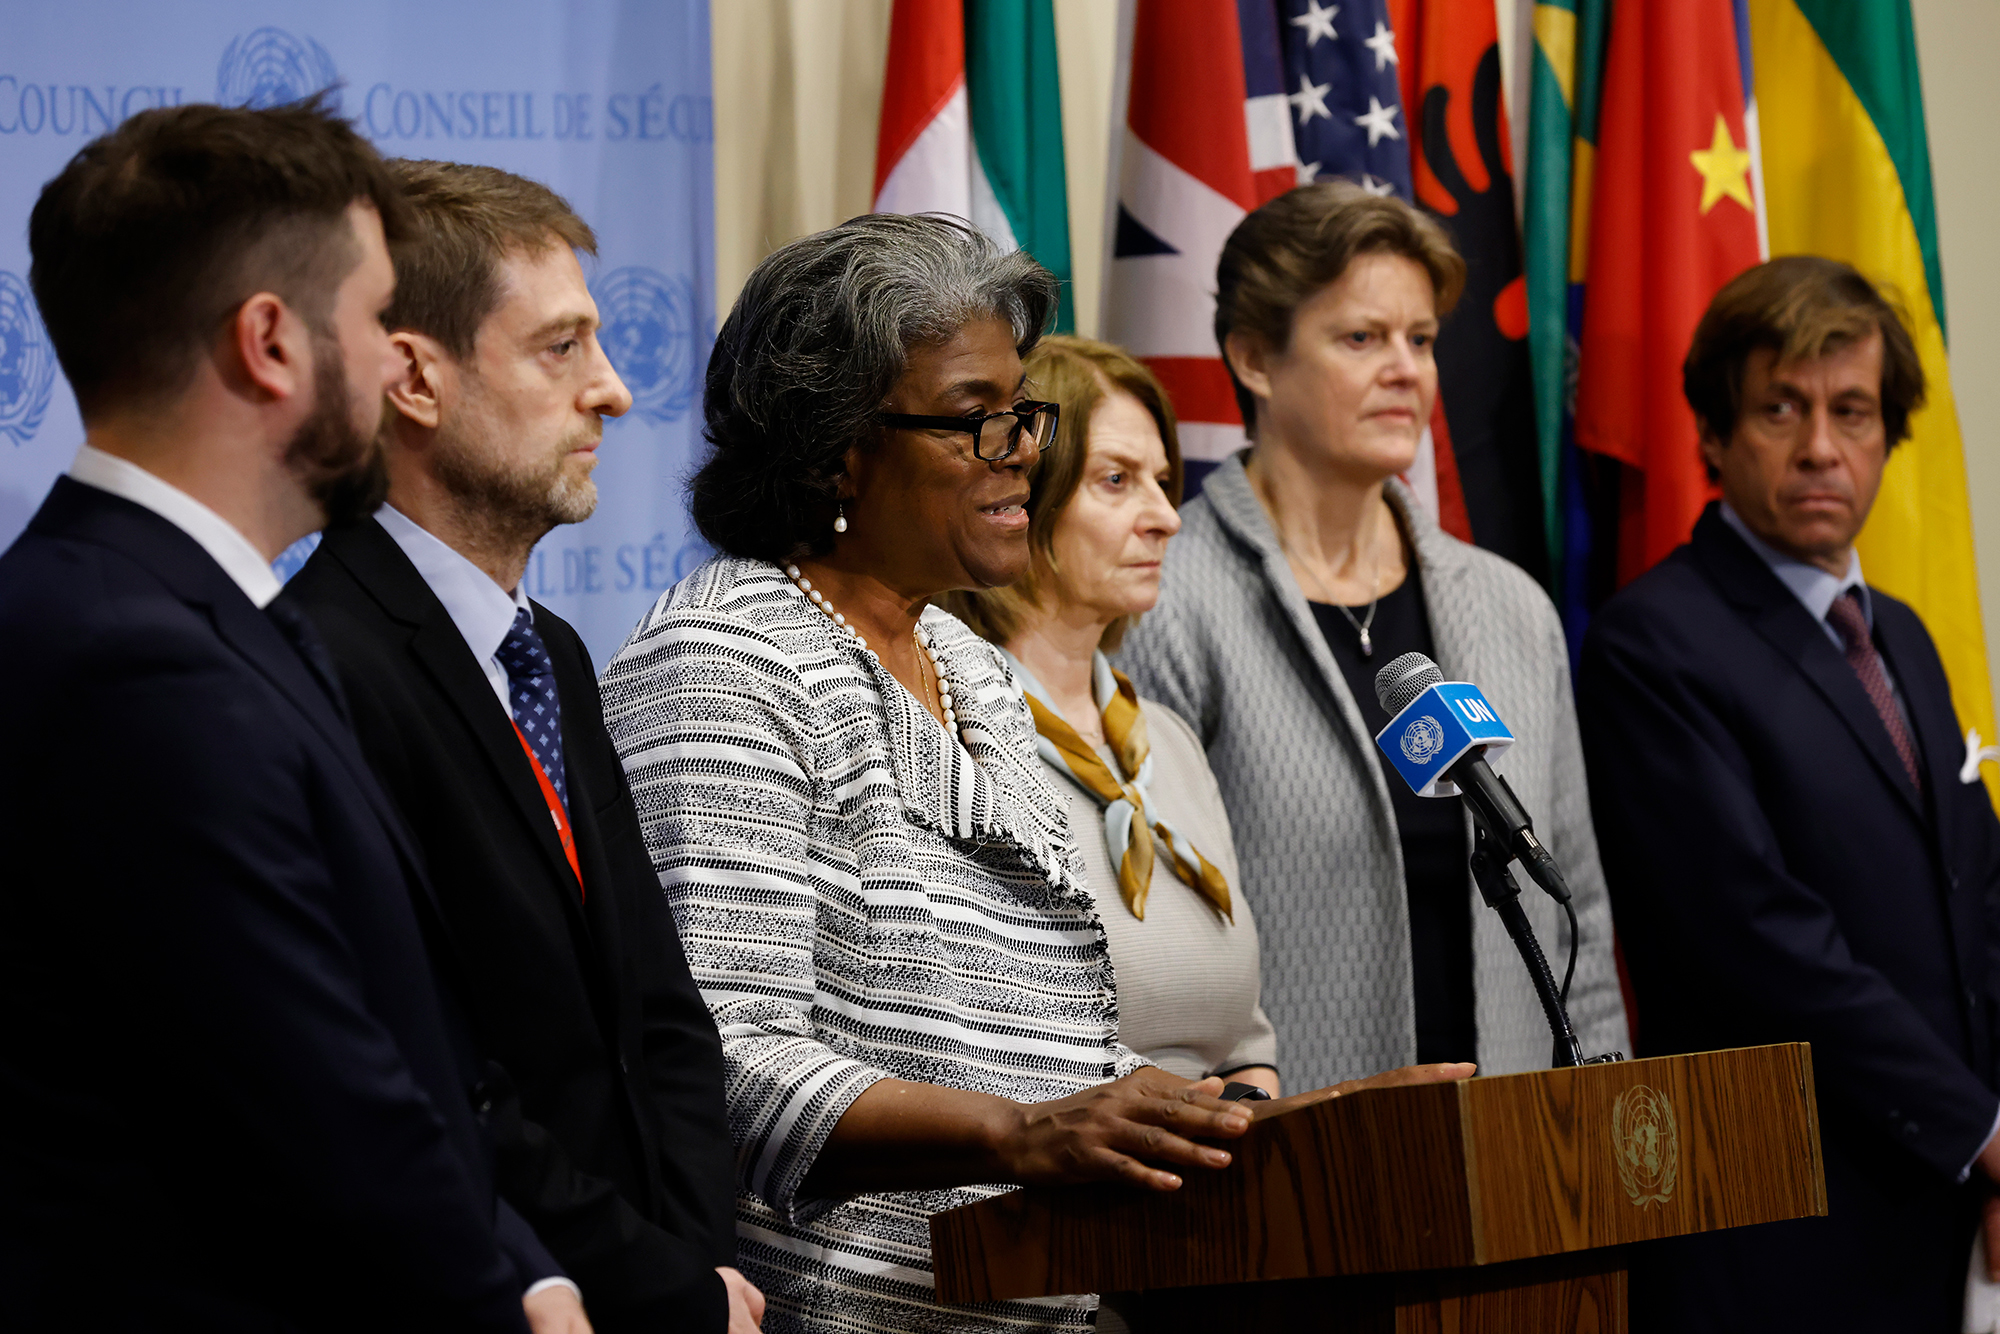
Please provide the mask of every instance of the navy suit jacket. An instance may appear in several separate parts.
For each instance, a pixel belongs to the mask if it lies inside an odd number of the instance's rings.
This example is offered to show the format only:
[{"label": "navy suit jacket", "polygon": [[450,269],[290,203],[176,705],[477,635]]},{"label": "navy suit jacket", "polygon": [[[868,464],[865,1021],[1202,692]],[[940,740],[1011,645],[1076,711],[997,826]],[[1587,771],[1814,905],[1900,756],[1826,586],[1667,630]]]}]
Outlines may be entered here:
[{"label": "navy suit jacket", "polygon": [[622,766],[603,724],[596,679],[583,643],[567,622],[537,604],[534,623],[549,652],[560,699],[568,807],[585,892],[572,873],[518,735],[446,608],[391,536],[373,519],[331,531],[280,598],[311,615],[338,668],[363,750],[421,846],[464,972],[461,997],[483,1051],[504,1065],[520,1091],[521,1121],[507,1124],[499,1145],[500,1187],[584,1289],[599,1334],[671,1328],[722,1333],[728,1318],[726,1293],[714,1267],[735,1263],[735,1190],[721,1048],[714,1020],[689,972],[664,892],[652,867]]},{"label": "navy suit jacket", "polygon": [[193,539],[142,506],[64,477],[0,564],[0,696],[10,703],[9,755],[0,768],[0,826],[13,868],[0,886],[0,1117],[0,1289],[11,1329],[527,1329],[520,1298],[529,1281],[559,1272],[519,1218],[495,1200],[472,1047],[434,985],[419,912],[429,893],[394,811],[369,774],[331,688]]},{"label": "navy suit jacket", "polygon": [[[2000,1013],[2000,828],[1982,783],[1961,784],[1962,738],[1939,657],[1921,622],[1907,606],[1873,589],[1874,640],[1900,690],[1921,756],[1922,793],[1910,783],[1879,714],[1824,629],[1711,505],[1689,543],[1608,603],[1586,636],[1577,689],[1596,825],[1636,999],[1638,1046],[1647,1055],[1796,1040],[1811,1042],[1828,1181],[1830,1219],[1725,1233],[1691,1244],[1681,1287],[1729,1293],[1716,1307],[1749,1310],[1767,1298],[1793,1327],[1927,1329],[1955,1320],[1973,1226],[1970,1193],[1955,1182],[1996,1124],[1995,1016]],[[1681,1315],[1681,1328],[1757,1328],[1756,1322]],[[1634,1319],[1641,1320],[1640,1275],[1635,1268]]]}]

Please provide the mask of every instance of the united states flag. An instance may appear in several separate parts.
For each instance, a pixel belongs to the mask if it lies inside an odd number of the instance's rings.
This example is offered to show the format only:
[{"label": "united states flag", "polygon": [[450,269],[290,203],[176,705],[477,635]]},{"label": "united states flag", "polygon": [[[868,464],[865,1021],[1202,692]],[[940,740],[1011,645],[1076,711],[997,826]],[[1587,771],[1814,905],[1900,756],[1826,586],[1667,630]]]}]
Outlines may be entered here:
[{"label": "united states flag", "polygon": [[[1343,0],[1338,5],[1314,0],[1282,0],[1276,26],[1281,45],[1285,88],[1302,181],[1334,176],[1347,176],[1380,193],[1394,193],[1408,201],[1412,195],[1410,147],[1399,81],[1399,55],[1385,0]],[[1270,0],[1257,7],[1270,9]]]},{"label": "united states flag", "polygon": [[[1246,444],[1242,422],[1213,336],[1215,267],[1224,240],[1249,210],[1304,181],[1344,174],[1372,189],[1411,197],[1410,135],[1405,128],[1395,38],[1384,0],[1239,0],[1231,7],[1205,0],[1136,0],[1123,78],[1127,101],[1115,168],[1119,189],[1103,323],[1106,337],[1128,347],[1158,374],[1177,408],[1191,491],[1209,468]],[[1435,513],[1438,506],[1437,459],[1429,434],[1409,479]]]}]

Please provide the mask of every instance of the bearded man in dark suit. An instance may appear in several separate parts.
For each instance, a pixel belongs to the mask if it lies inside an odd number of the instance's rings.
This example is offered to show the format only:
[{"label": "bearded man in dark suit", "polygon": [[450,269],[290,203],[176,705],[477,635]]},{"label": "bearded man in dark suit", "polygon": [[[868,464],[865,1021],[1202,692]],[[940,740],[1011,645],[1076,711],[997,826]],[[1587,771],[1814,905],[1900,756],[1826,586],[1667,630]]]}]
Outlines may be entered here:
[{"label": "bearded man in dark suit", "polygon": [[1596,825],[1635,990],[1640,1053],[1650,1055],[1799,1040],[1811,1043],[1830,1216],[1654,1243],[1635,1252],[1630,1285],[1635,1331],[1896,1331],[1955,1334],[1982,1200],[1988,1204],[1988,1255],[2000,1255],[1991,1207],[2000,1160],[1995,1028],[2000,1009],[2000,827],[1983,784],[1960,775],[1965,744],[1936,648],[1913,610],[1864,582],[1854,544],[1878,491],[1885,461],[1924,398],[1924,375],[1903,320],[1862,275],[1833,260],[1791,256],[1752,269],[1722,288],[1698,327],[1683,372],[1705,457],[1722,490],[1687,544],[1608,603],[1586,637],[1577,689]]},{"label": "bearded man in dark suit", "polygon": [[491,167],[400,160],[390,164],[415,214],[414,237],[396,251],[397,296],[386,317],[400,362],[385,433],[389,502],[372,518],[332,528],[281,598],[321,628],[349,698],[362,748],[424,848],[464,985],[460,994],[483,1048],[515,1081],[522,1120],[500,1136],[500,1186],[578,1282],[597,1329],[754,1334],[762,1297],[734,1268],[734,1178],[719,1037],[685,963],[668,906],[652,869],[624,773],[604,728],[594,671],[577,632],[527,595],[521,579],[534,544],[554,526],[586,519],[597,501],[592,475],[605,418],[623,415],[633,401],[598,344],[599,317],[576,254],[596,251],[591,229],[547,187]]},{"label": "bearded man in dark suit", "polygon": [[277,605],[273,558],[316,527],[375,507],[383,479],[374,431],[397,361],[381,321],[395,282],[387,245],[410,226],[401,192],[369,145],[316,101],[263,111],[192,105],[140,113],[84,148],[43,191],[29,223],[33,289],[85,423],[86,444],[0,564],[0,693],[14,705],[0,778],[0,830],[11,864],[0,884],[0,1103],[0,1301],[8,1330],[475,1330],[588,1332],[576,1292],[516,1213],[496,1200],[488,1125],[507,1105],[426,960],[439,923],[420,857],[356,746],[339,688],[309,627]]}]

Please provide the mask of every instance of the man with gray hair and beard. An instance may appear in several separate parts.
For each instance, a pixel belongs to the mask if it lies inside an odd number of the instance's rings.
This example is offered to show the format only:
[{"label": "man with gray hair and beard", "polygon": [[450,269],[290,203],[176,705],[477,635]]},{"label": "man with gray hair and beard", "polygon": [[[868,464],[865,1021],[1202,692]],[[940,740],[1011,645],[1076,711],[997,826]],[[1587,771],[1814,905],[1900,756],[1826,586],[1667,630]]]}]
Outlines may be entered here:
[{"label": "man with gray hair and beard", "polygon": [[599,318],[576,253],[596,253],[592,230],[547,187],[491,167],[405,160],[390,164],[415,212],[415,238],[396,253],[397,294],[384,319],[402,360],[384,423],[389,502],[371,519],[332,529],[283,597],[316,621],[331,649],[367,757],[424,849],[447,938],[434,944],[443,980],[460,994],[483,1049],[518,1086],[520,1118],[496,1118],[500,1188],[576,1280],[598,1331],[693,1329],[705,1334],[754,1334],[764,1302],[734,1267],[733,1177],[718,1034],[685,963],[669,908],[651,867],[625,776],[603,726],[593,666],[575,630],[527,596],[521,582],[533,545],[555,525],[585,520],[597,504],[593,471],[606,417],[621,416],[633,402],[598,342]]}]

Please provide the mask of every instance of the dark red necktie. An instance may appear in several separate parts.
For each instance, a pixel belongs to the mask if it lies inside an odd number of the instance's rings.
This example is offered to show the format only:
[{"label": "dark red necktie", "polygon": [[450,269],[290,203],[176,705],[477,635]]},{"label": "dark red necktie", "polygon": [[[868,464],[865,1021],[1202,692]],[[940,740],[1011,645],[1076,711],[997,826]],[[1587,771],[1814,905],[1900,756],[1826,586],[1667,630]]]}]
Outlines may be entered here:
[{"label": "dark red necktie", "polygon": [[1913,785],[1921,792],[1922,786],[1915,745],[1891,689],[1881,657],[1873,644],[1866,618],[1859,601],[1859,590],[1851,589],[1835,599],[1827,614],[1827,619],[1844,641],[1846,661],[1857,677],[1883,723]]}]

